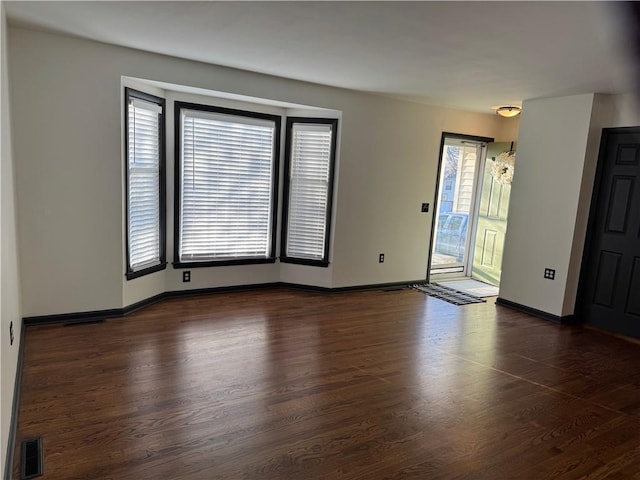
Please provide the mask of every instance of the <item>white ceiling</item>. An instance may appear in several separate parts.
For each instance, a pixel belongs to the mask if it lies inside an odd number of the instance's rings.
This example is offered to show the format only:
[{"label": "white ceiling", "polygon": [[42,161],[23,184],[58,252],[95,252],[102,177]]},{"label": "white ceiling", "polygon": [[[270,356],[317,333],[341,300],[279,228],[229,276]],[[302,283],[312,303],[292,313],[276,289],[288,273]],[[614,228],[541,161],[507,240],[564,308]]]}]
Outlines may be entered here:
[{"label": "white ceiling", "polygon": [[151,2],[9,2],[4,3],[10,24],[57,31],[118,45],[289,78],[407,98],[427,103],[489,112],[492,106],[520,103],[524,99],[583,93],[620,93],[632,91],[632,64],[625,39],[625,13],[621,4],[589,2],[278,2]]}]

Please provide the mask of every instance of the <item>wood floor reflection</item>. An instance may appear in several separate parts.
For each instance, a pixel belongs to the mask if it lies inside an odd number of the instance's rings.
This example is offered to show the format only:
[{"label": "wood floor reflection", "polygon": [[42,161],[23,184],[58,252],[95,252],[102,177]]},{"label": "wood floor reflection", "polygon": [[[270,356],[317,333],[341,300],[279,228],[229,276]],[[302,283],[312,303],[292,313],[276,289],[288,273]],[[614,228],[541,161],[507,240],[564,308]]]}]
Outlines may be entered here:
[{"label": "wood floor reflection", "polygon": [[303,480],[326,479],[640,479],[640,345],[578,327],[564,327],[488,303],[457,307],[410,290],[320,294],[282,288],[168,300],[121,319],[86,325],[27,327],[17,440],[43,436],[45,479],[280,479]]}]

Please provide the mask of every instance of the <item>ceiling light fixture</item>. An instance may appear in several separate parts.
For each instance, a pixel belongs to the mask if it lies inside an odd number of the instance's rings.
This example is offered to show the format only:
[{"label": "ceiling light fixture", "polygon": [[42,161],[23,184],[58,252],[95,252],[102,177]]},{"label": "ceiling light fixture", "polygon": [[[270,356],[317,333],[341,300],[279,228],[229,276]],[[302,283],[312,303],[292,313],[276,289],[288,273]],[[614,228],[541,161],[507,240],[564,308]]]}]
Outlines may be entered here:
[{"label": "ceiling light fixture", "polygon": [[496,109],[496,113],[501,116],[504,117],[509,118],[514,117],[520,114],[522,109],[518,106],[501,106]]}]

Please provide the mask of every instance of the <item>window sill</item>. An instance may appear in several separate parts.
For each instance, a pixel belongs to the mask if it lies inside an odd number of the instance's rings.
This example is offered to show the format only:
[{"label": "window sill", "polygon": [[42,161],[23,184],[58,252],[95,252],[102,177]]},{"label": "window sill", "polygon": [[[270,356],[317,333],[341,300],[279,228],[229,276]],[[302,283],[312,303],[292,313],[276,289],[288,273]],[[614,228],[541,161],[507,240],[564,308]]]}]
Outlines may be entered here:
[{"label": "window sill", "polygon": [[275,263],[276,259],[274,258],[241,258],[237,259],[214,260],[185,262],[173,262],[172,264],[174,269],[198,268],[211,267],[241,265],[260,264],[266,264]]},{"label": "window sill", "polygon": [[309,266],[321,267],[325,268],[329,266],[329,261],[319,260],[303,259],[297,258],[285,257],[281,257],[280,260],[281,263],[288,263]]},{"label": "window sill", "polygon": [[166,269],[167,265],[167,262],[162,262],[162,263],[137,271],[126,271],[126,280],[130,280],[144,276],[153,273]]}]

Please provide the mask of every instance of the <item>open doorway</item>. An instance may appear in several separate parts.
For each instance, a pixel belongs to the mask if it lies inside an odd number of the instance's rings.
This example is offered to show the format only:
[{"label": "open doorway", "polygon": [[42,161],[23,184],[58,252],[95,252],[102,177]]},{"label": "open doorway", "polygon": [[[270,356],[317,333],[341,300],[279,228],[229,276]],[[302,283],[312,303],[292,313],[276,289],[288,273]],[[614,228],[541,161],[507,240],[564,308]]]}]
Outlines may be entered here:
[{"label": "open doorway", "polygon": [[494,159],[502,153],[514,149],[509,143],[494,143],[493,139],[445,133],[442,138],[434,220],[427,280],[480,296],[493,296],[498,294],[511,184],[496,181]]}]

